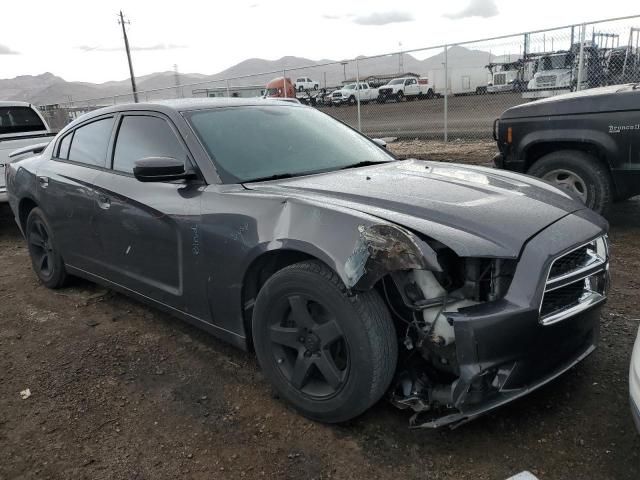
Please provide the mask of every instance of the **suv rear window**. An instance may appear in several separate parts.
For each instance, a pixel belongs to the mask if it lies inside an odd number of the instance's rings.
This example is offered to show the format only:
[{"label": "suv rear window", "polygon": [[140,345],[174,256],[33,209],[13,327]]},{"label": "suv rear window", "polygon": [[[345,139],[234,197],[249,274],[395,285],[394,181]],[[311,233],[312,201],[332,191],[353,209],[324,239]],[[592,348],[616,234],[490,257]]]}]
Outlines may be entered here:
[{"label": "suv rear window", "polygon": [[5,134],[20,133],[46,130],[46,127],[36,112],[32,108],[23,106],[17,106],[13,107],[0,107],[0,134]]}]

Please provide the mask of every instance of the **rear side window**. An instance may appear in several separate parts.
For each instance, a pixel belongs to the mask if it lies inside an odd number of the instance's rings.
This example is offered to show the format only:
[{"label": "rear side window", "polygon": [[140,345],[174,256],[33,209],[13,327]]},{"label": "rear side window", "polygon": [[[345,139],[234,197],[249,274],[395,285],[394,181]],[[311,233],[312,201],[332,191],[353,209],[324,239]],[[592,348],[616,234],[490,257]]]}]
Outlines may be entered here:
[{"label": "rear side window", "polygon": [[68,160],[80,163],[94,166],[105,167],[106,163],[106,156],[114,121],[114,118],[107,118],[84,125],[75,130],[69,151]]},{"label": "rear side window", "polygon": [[136,161],[148,157],[170,157],[186,162],[186,152],[180,142],[167,122],[161,118],[152,116],[125,116],[122,120],[118,133],[115,147],[113,169],[121,172],[132,173]]},{"label": "rear side window", "polygon": [[19,106],[17,107],[0,107],[0,134],[21,133],[46,130],[46,127],[36,112],[32,108],[28,107]]},{"label": "rear side window", "polygon": [[57,154],[56,156],[61,159],[69,159],[69,149],[71,142],[72,137],[74,132],[68,134],[60,141]]}]

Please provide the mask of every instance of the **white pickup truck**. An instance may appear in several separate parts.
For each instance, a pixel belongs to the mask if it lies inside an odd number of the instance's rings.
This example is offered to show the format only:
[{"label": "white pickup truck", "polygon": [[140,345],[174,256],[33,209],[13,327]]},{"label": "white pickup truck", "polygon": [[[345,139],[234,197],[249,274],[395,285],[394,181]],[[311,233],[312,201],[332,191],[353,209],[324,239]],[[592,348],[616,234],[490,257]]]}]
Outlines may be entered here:
[{"label": "white pickup truck", "polygon": [[378,89],[379,93],[378,102],[384,104],[387,100],[394,99],[399,102],[405,99],[409,100],[427,98],[434,98],[434,92],[433,88],[426,79],[411,77],[403,77],[393,79]]},{"label": "white pickup truck", "polygon": [[331,93],[331,101],[334,106],[338,106],[342,104],[356,105],[359,96],[360,102],[365,104],[378,98],[378,89],[372,87],[366,82],[360,82],[359,89],[356,89],[356,83],[348,84],[339,89]]},{"label": "white pickup truck", "polygon": [[5,165],[20,158],[20,156],[29,153],[36,153],[44,149],[55,134],[50,129],[45,120],[36,107],[26,102],[0,101],[0,202],[7,202],[5,179]]}]

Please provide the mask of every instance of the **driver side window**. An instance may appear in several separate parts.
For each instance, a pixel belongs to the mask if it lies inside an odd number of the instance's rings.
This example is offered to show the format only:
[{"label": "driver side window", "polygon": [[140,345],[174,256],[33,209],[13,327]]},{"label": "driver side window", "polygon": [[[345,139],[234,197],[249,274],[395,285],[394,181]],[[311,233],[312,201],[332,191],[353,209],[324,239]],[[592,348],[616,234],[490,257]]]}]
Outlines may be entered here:
[{"label": "driver side window", "polygon": [[187,155],[184,148],[165,119],[153,116],[137,115],[123,116],[120,124],[114,149],[113,166],[114,170],[126,173],[132,173],[136,161],[148,157],[170,157],[187,162]]}]

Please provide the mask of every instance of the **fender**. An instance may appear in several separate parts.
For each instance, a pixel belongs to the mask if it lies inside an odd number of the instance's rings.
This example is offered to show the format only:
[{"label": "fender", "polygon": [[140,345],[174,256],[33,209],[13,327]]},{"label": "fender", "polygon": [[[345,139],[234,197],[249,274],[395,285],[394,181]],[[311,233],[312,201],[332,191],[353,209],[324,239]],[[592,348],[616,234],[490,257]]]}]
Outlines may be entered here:
[{"label": "fender", "polygon": [[615,158],[620,155],[619,149],[614,140],[606,133],[601,131],[590,129],[555,129],[553,130],[535,130],[528,133],[519,141],[515,155],[516,159],[526,160],[528,151],[533,147],[540,144],[557,142],[566,143],[581,143],[594,146],[600,151],[605,153],[604,158],[609,168],[613,167],[610,159]]},{"label": "fender", "polygon": [[[297,251],[317,258],[333,268],[348,288],[358,290],[368,290],[383,276],[394,271],[412,269],[427,269],[435,271],[442,271],[435,252],[429,245],[405,228],[371,215],[334,205],[328,208],[319,203],[305,200],[291,199],[283,203],[280,219],[276,224],[271,238],[258,244],[249,251],[243,262],[243,272],[262,254],[279,250]],[[331,224],[334,235],[327,235],[323,231]]]}]

